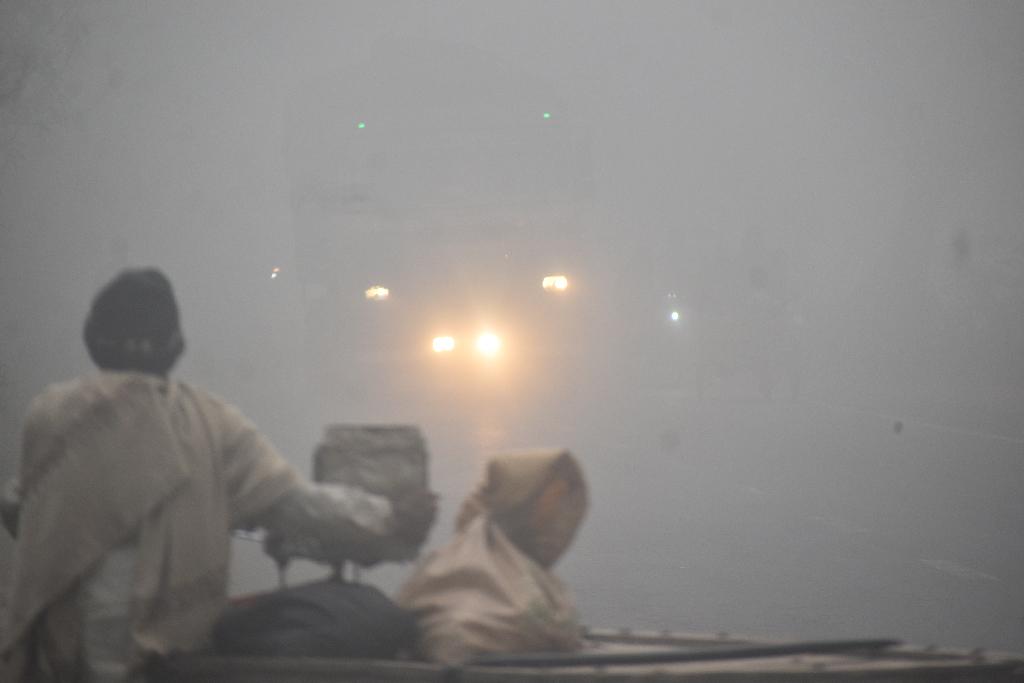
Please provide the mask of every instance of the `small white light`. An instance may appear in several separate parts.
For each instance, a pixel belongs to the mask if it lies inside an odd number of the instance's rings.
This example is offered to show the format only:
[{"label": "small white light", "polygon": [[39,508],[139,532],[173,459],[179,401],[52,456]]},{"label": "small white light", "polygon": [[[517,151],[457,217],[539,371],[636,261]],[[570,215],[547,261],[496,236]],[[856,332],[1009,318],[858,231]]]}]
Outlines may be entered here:
[{"label": "small white light", "polygon": [[499,340],[494,334],[485,334],[478,337],[477,345],[479,350],[485,353],[493,353],[499,348]]},{"label": "small white light", "polygon": [[378,286],[374,286],[365,291],[366,298],[370,300],[387,300],[389,296],[389,290],[386,288]]},{"label": "small white light", "polygon": [[673,311],[670,316],[671,320],[674,321],[678,321],[680,316],[679,315],[678,311]]},{"label": "small white light", "polygon": [[271,275],[271,279],[275,279],[278,275],[280,271],[280,268],[274,268]]},{"label": "small white light", "polygon": [[440,352],[451,351],[454,346],[454,340],[450,337],[438,337],[433,340],[433,348],[435,352]]}]

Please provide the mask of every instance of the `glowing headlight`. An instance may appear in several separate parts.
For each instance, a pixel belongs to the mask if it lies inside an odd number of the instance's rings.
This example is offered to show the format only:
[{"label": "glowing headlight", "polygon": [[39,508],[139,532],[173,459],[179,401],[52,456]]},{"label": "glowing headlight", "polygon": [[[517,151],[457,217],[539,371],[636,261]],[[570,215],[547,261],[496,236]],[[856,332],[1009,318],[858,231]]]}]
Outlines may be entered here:
[{"label": "glowing headlight", "polygon": [[438,352],[451,351],[454,346],[454,340],[450,337],[438,337],[433,340],[433,347],[434,351]]},{"label": "glowing headlight", "polygon": [[542,285],[545,290],[552,290],[561,291],[567,289],[567,279],[563,276],[548,276],[543,279]]},{"label": "glowing headlight", "polygon": [[479,350],[485,353],[493,353],[499,348],[499,340],[494,334],[485,334],[478,337],[477,344]]},{"label": "glowing headlight", "polygon": [[370,300],[386,300],[389,296],[389,289],[379,286],[374,286],[365,291],[366,298]]}]

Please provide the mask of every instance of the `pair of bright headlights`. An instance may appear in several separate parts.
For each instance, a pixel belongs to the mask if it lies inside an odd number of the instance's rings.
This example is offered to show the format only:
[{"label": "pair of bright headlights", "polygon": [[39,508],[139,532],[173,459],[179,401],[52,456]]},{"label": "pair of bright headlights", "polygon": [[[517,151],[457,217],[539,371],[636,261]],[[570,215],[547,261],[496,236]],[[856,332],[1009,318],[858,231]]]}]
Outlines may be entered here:
[{"label": "pair of bright headlights", "polygon": [[[500,348],[500,340],[494,334],[484,334],[477,338],[477,349],[484,354],[494,354]],[[563,276],[548,276],[543,278],[542,283],[543,290],[563,292],[568,286],[567,278]],[[455,340],[451,337],[438,337],[433,340],[433,350],[438,353],[449,352],[455,348]],[[365,291],[366,298],[375,301],[386,301],[389,297],[389,289],[379,286],[374,286]]]},{"label": "pair of bright headlights", "polygon": [[[477,347],[481,352],[489,354],[496,352],[500,345],[500,341],[497,336],[490,334],[484,334],[477,338]],[[433,348],[435,352],[444,352],[453,351],[455,344],[455,340],[451,337],[438,337],[433,340]]]}]

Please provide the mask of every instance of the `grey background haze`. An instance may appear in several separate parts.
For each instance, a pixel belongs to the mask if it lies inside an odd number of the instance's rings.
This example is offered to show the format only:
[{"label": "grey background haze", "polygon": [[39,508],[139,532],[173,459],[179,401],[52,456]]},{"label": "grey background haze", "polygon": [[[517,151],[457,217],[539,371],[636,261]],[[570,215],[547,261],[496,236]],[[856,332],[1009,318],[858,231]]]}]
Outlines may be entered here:
[{"label": "grey background haze", "polygon": [[[738,257],[756,241],[783,263],[807,319],[806,380],[809,401],[884,416],[906,416],[984,440],[995,435],[1009,452],[1007,472],[1019,473],[1024,427],[1024,4],[1017,2],[557,2],[28,2],[6,0],[0,7],[0,476],[14,474],[22,414],[33,396],[49,383],[91,371],[79,333],[89,301],[100,285],[125,266],[155,265],[175,283],[189,348],[177,372],[238,404],[305,472],[316,433],[302,420],[302,382],[280,380],[303,324],[295,312],[299,286],[287,276],[295,261],[284,130],[298,96],[321,76],[414,40],[468,43],[543,81],[562,96],[576,126],[590,132],[595,192],[589,243],[604,279],[607,334],[598,336],[606,363],[586,394],[551,420],[585,432],[589,413],[637,421],[622,397],[709,425],[737,410],[727,402],[672,413],[666,403],[689,394],[660,382],[658,359],[641,346],[654,296],[700,285],[717,257]],[[460,469],[442,459],[434,484],[450,500],[433,543],[446,537],[451,508],[473,482],[478,462]],[[1012,583],[1017,632],[1004,636],[978,635],[974,642],[1023,648],[1020,564]],[[660,466],[685,430],[674,426],[650,453],[639,435],[631,457]],[[1000,476],[1006,518],[1020,519],[1020,481]],[[587,596],[613,591],[576,564],[565,569]],[[466,451],[495,444],[426,430],[434,447],[462,443]],[[740,627],[807,635],[814,627],[773,628],[772,621],[735,618]],[[389,418],[446,424],[431,407],[413,408]],[[599,616],[624,623],[641,621],[629,608],[606,603]],[[534,416],[508,438],[552,438]],[[597,490],[624,475],[594,456]],[[791,417],[744,406],[778,430]],[[951,458],[975,458],[969,438],[947,448]],[[12,545],[0,538],[0,568],[5,575]],[[1021,527],[991,541],[1021,545]],[[600,536],[605,516],[597,509],[587,533]],[[973,634],[952,630],[935,636],[957,642]],[[847,628],[830,620],[820,631],[833,636]],[[355,404],[345,419],[373,419]],[[708,549],[708,567],[731,560]],[[882,452],[864,440],[865,463]],[[284,273],[271,289],[267,274],[276,266]],[[721,626],[694,618],[688,628]],[[986,496],[983,476],[971,495]],[[866,617],[855,625],[887,625]]]}]

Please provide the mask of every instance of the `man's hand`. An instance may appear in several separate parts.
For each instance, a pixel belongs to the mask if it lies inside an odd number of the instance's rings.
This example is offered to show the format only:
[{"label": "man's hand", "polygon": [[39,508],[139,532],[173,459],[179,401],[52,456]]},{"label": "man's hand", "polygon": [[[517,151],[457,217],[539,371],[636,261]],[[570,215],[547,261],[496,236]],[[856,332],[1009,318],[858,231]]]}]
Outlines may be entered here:
[{"label": "man's hand", "polygon": [[424,489],[412,488],[403,492],[391,500],[392,504],[392,531],[395,537],[417,548],[424,543],[435,520],[437,512],[437,495]]},{"label": "man's hand", "polygon": [[281,563],[292,557],[301,557],[338,566],[348,559],[367,567],[382,561],[407,561],[414,558],[427,536],[436,516],[437,496],[420,488],[406,490],[394,499],[371,494],[360,488],[346,485],[306,483],[301,489],[283,499],[253,523],[266,528],[265,551]]},{"label": "man's hand", "polygon": [[20,499],[20,487],[18,478],[14,476],[4,487],[2,493],[0,493],[0,519],[7,530],[13,538],[17,538],[18,524],[21,500]]}]

